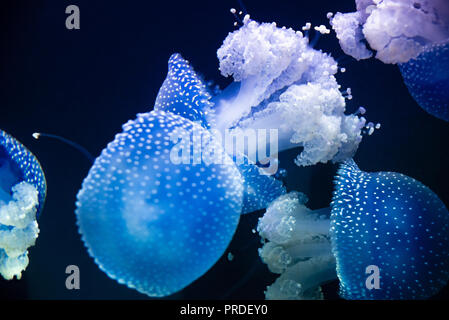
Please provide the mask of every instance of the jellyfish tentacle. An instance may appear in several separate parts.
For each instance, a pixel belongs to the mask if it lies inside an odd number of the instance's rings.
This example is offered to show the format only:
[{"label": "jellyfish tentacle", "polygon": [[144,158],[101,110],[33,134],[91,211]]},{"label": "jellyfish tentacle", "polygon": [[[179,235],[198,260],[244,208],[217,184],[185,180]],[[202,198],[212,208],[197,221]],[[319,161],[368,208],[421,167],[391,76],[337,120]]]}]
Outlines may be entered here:
[{"label": "jellyfish tentacle", "polygon": [[[337,269],[341,285],[340,296],[349,299],[425,299],[437,293],[449,280],[449,212],[438,196],[420,182],[402,174],[393,172],[380,172],[370,173],[361,171],[352,159],[342,164],[337,174],[331,214],[331,235],[334,254],[337,260]],[[360,278],[368,265],[376,265],[380,270],[382,284],[379,290],[369,290]]]},{"label": "jellyfish tentacle", "polygon": [[283,273],[276,280],[272,285],[268,286],[265,292],[266,298],[268,300],[313,300],[324,299],[321,290],[321,285],[325,283],[336,279],[335,264],[334,256],[328,255],[321,257],[314,257],[304,261],[298,262],[290,267]]},{"label": "jellyfish tentacle", "polygon": [[32,136],[37,140],[41,138],[42,137],[58,140],[68,145],[77,150],[85,156],[92,164],[95,158],[86,148],[75,142],[71,140],[58,135],[45,133],[38,132],[34,132]]},{"label": "jellyfish tentacle", "polygon": [[337,279],[335,269],[335,259],[332,254],[332,250],[329,233],[330,227],[330,222],[329,218],[330,208],[325,208],[317,210],[311,210],[306,207],[307,198],[303,193],[291,192],[281,196],[270,204],[264,216],[259,220],[258,231],[263,239],[268,240],[259,251],[262,260],[272,272],[282,274],[265,292],[267,299],[321,299],[322,295],[319,287],[328,281]]}]

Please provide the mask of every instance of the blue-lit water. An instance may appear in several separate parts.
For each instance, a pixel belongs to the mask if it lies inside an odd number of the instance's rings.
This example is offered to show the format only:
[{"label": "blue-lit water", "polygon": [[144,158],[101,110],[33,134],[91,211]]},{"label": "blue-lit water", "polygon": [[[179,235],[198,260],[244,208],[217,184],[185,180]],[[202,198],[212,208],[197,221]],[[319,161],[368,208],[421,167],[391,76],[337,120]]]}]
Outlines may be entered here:
[{"label": "blue-lit water", "polygon": [[[3,1],[0,21],[1,29],[0,128],[18,139],[37,156],[45,172],[48,188],[46,204],[39,220],[40,234],[35,247],[30,248],[30,263],[21,280],[0,281],[0,297],[23,299],[144,299],[148,297],[117,283],[102,272],[87,253],[76,226],[75,205],[76,195],[91,166],[90,161],[77,151],[57,141],[32,139],[31,133],[38,131],[58,134],[77,142],[97,156],[121,129],[121,125],[139,113],[151,111],[158,92],[167,74],[167,61],[173,52],[180,52],[204,78],[224,87],[231,82],[220,75],[216,53],[226,35],[235,28],[229,8],[238,6],[238,1],[159,2],[155,4],[142,1],[130,4],[86,1],[76,1],[81,11],[81,29],[69,31],[65,27],[65,8],[69,3],[54,1]],[[430,187],[447,206],[449,202],[448,181],[449,177],[447,143],[449,136],[449,127],[446,122],[432,116],[419,107],[407,90],[398,67],[372,59],[358,62],[344,55],[334,36],[322,36],[315,47],[332,54],[347,71],[337,77],[343,88],[351,87],[354,98],[347,105],[347,110],[354,113],[360,105],[365,107],[370,121],[382,123],[381,129],[364,138],[355,157],[357,164],[365,171],[391,171],[403,173]],[[277,278],[260,260],[257,250],[261,245],[258,234],[252,232],[263,211],[243,216],[228,250],[206,274],[189,286],[169,298],[201,299],[241,298],[264,299],[264,289]],[[309,21],[316,25],[327,23],[326,12],[354,11],[353,1],[244,1],[252,18],[298,29]],[[293,162],[299,150],[290,150],[280,155],[281,166],[289,171],[285,181],[288,190],[296,190],[307,193],[312,210],[330,205],[337,164],[319,164],[312,167],[297,167]],[[68,265],[77,265],[81,273],[81,290],[67,290],[65,269]],[[324,286],[325,297],[338,299],[338,281]],[[447,286],[435,297],[448,298],[449,290]],[[228,251],[233,254],[232,262],[227,259]]]}]

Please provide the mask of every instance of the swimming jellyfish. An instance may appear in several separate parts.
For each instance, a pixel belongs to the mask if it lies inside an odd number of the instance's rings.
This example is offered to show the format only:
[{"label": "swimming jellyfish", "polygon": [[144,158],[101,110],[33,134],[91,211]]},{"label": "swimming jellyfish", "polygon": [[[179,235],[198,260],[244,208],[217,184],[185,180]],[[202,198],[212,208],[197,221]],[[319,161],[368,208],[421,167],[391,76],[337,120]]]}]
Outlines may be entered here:
[{"label": "swimming jellyfish", "polygon": [[[267,299],[305,299],[322,298],[320,285],[337,277],[340,281],[340,296],[346,299],[425,299],[437,293],[449,281],[449,212],[438,196],[420,182],[400,173],[388,172],[369,173],[361,171],[352,159],[343,163],[337,174],[331,207],[312,211],[305,206],[307,199],[302,193],[291,193],[282,196],[272,203],[257,226],[261,236],[269,241],[260,249],[260,255],[271,271],[282,275],[267,289],[266,294]],[[367,286],[368,271],[373,266],[379,269],[379,288]]]},{"label": "swimming jellyfish", "polygon": [[449,84],[449,72],[447,67],[449,58],[448,42],[449,38],[449,1],[443,0],[356,0],[357,12],[328,14],[332,26],[336,33],[343,51],[358,60],[370,58],[373,54],[372,50],[376,51],[376,58],[385,63],[398,64],[408,90],[420,106],[429,113],[441,119],[449,121],[449,94],[447,89]]},{"label": "swimming jellyfish", "polygon": [[[215,117],[213,115],[215,111],[211,93],[189,63],[179,53],[175,53],[170,58],[168,62],[168,73],[166,78],[158,93],[155,104],[154,110],[162,110],[178,115],[195,122],[209,130],[217,140],[217,143],[223,143],[223,139],[219,132],[215,129]],[[285,189],[281,182],[265,172],[243,154],[239,154],[241,161],[238,161],[239,157],[235,156],[236,150],[230,150],[224,145],[225,150],[236,163],[237,168],[242,176],[244,182],[243,189],[243,195],[242,214],[247,213],[266,208],[266,206],[279,196],[285,193]]]},{"label": "swimming jellyfish", "polygon": [[[241,210],[243,181],[234,163],[203,127],[187,119],[164,111],[159,110],[137,115],[137,119],[130,121],[123,126],[123,132],[119,133],[95,161],[79,192],[76,211],[80,233],[89,252],[101,269],[110,277],[149,296],[162,297],[179,291],[205,273],[222,255],[232,238],[238,223]],[[205,157],[207,153],[211,157],[221,157],[222,161],[196,162],[197,155]]]},{"label": "swimming jellyfish", "polygon": [[46,183],[44,174],[38,161],[32,153],[18,141],[4,131],[0,130],[0,273],[5,279],[10,280],[14,278],[20,279],[29,262],[28,255],[28,248],[34,245],[39,233],[37,219],[43,208],[46,195]]},{"label": "swimming jellyfish", "polygon": [[[243,132],[247,130],[270,129],[277,130],[279,138],[275,152],[302,146],[303,150],[294,162],[300,166],[313,165],[320,162],[341,161],[353,156],[362,138],[361,132],[365,125],[366,119],[355,114],[345,115],[346,98],[351,99],[350,90],[342,94],[335,77],[338,70],[337,62],[329,55],[313,48],[302,32],[291,29],[277,27],[275,23],[258,23],[246,15],[240,28],[228,35],[217,52],[221,74],[233,77],[234,82],[217,95],[212,98],[214,112],[206,116],[214,121],[211,127],[219,132]],[[314,30],[325,33],[329,30],[318,27]],[[310,25],[306,25],[303,29],[310,29]],[[249,154],[250,159],[255,155]]]},{"label": "swimming jellyfish", "polygon": [[[357,114],[345,115],[345,99],[334,76],[338,69],[337,64],[333,58],[309,46],[308,38],[291,29],[277,28],[275,24],[259,24],[246,16],[242,27],[228,36],[217,53],[220,61],[220,69],[223,75],[233,75],[235,82],[214,97],[187,61],[178,54],[170,56],[168,74],[157,96],[154,111],[139,115],[136,120],[130,121],[95,161],[78,195],[77,214],[80,231],[89,252],[101,269],[114,279],[151,296],[165,296],[180,290],[205,273],[222,255],[233,236],[240,214],[264,208],[276,197],[286,192],[281,182],[266,174],[256,164],[268,164],[265,160],[278,150],[269,144],[270,153],[263,158],[254,159],[253,154],[229,150],[221,137],[224,132],[253,129],[277,129],[281,131],[280,150],[300,146],[305,148],[297,160],[298,165],[310,165],[318,162],[341,161],[354,154],[362,137],[361,132],[366,120]],[[243,163],[232,161],[240,157],[248,158]]]}]

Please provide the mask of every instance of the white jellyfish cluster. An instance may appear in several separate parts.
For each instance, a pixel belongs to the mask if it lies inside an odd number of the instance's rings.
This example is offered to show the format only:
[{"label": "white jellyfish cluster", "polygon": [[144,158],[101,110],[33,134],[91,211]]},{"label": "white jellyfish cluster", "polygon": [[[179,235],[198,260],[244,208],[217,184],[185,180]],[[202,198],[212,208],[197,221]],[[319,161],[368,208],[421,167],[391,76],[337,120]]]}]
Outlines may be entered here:
[{"label": "white jellyfish cluster", "polygon": [[10,280],[14,278],[20,279],[22,271],[24,271],[28,264],[28,248],[34,245],[39,232],[38,225],[36,219],[36,213],[38,205],[38,192],[32,184],[25,182],[21,182],[12,187],[12,195],[5,193],[0,194],[0,273],[5,279]]},{"label": "white jellyfish cluster", "polygon": [[[215,110],[209,116],[214,119],[216,128],[220,132],[227,130],[278,129],[278,151],[299,147],[304,148],[295,161],[298,166],[313,165],[320,162],[339,161],[352,157],[362,139],[362,131],[367,121],[357,114],[345,114],[346,100],[352,98],[350,90],[342,90],[334,75],[339,71],[336,61],[328,54],[313,48],[309,42],[309,38],[299,31],[284,27],[280,28],[274,23],[258,23],[246,15],[240,28],[228,35],[217,52],[221,74],[225,76],[232,76],[235,82],[214,98]],[[330,33],[327,28],[322,26],[314,28],[315,32]],[[302,29],[308,32],[311,26],[307,25]]]},{"label": "white jellyfish cluster", "polygon": [[263,262],[267,264],[270,271],[280,275],[272,285],[268,286],[265,295],[267,299],[276,300],[322,299],[321,285],[336,278],[336,262],[332,252],[329,233],[330,225],[329,215],[330,207],[317,210],[311,210],[305,206],[307,198],[304,194],[297,192],[291,192],[279,197],[271,203],[263,217],[259,220],[258,231],[264,242],[264,246],[258,250]]},{"label": "white jellyfish cluster", "polygon": [[[441,42],[449,38],[449,1],[445,0],[355,0],[358,12],[329,14],[331,24],[336,33],[343,51],[358,60],[369,58],[373,54],[371,49],[376,51],[376,58],[385,63],[395,64],[408,62],[411,58],[416,58],[428,45]],[[365,43],[369,44],[369,49]]]}]

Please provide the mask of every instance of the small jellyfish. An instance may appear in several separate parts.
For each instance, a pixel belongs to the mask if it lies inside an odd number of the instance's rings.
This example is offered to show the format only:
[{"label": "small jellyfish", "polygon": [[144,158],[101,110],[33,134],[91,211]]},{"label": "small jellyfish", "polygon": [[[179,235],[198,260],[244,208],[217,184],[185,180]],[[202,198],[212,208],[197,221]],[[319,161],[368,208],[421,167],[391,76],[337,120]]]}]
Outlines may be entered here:
[{"label": "small jellyfish", "polygon": [[417,57],[412,59],[407,62],[398,65],[406,85],[411,95],[420,106],[430,114],[445,121],[449,121],[449,41],[445,41],[447,42],[430,45],[422,52]]},{"label": "small jellyfish", "polygon": [[[268,208],[265,216],[260,220],[258,229],[262,237],[269,240],[260,251],[260,255],[271,271],[282,274],[273,284],[267,288],[266,297],[273,299],[304,299],[321,298],[320,285],[337,277],[340,281],[340,296],[346,299],[425,299],[437,293],[449,281],[449,212],[437,195],[421,183],[405,175],[392,172],[367,173],[360,170],[352,159],[343,163],[337,174],[335,190],[331,207],[313,211],[305,206],[306,198],[300,193],[290,193],[279,198]],[[379,271],[379,288],[374,288],[367,285],[367,269],[371,266],[376,266]]]},{"label": "small jellyfish", "polygon": [[29,262],[28,255],[28,248],[34,245],[39,232],[37,220],[43,208],[46,195],[46,183],[43,171],[36,157],[18,141],[4,131],[0,130],[0,273],[5,279],[10,280],[14,278],[20,279]]},{"label": "small jellyfish", "polygon": [[[429,113],[441,119],[449,121],[449,112],[448,108],[449,100],[448,92],[449,80],[448,70],[449,12],[449,0],[429,0],[425,1],[415,0],[356,0],[357,12],[347,13],[338,13],[329,16],[331,25],[335,31],[341,47],[344,52],[358,60],[370,58],[372,54],[371,48],[376,51],[376,58],[385,63],[398,65],[409,91],[418,104]],[[370,46],[368,50],[366,43]]]}]

